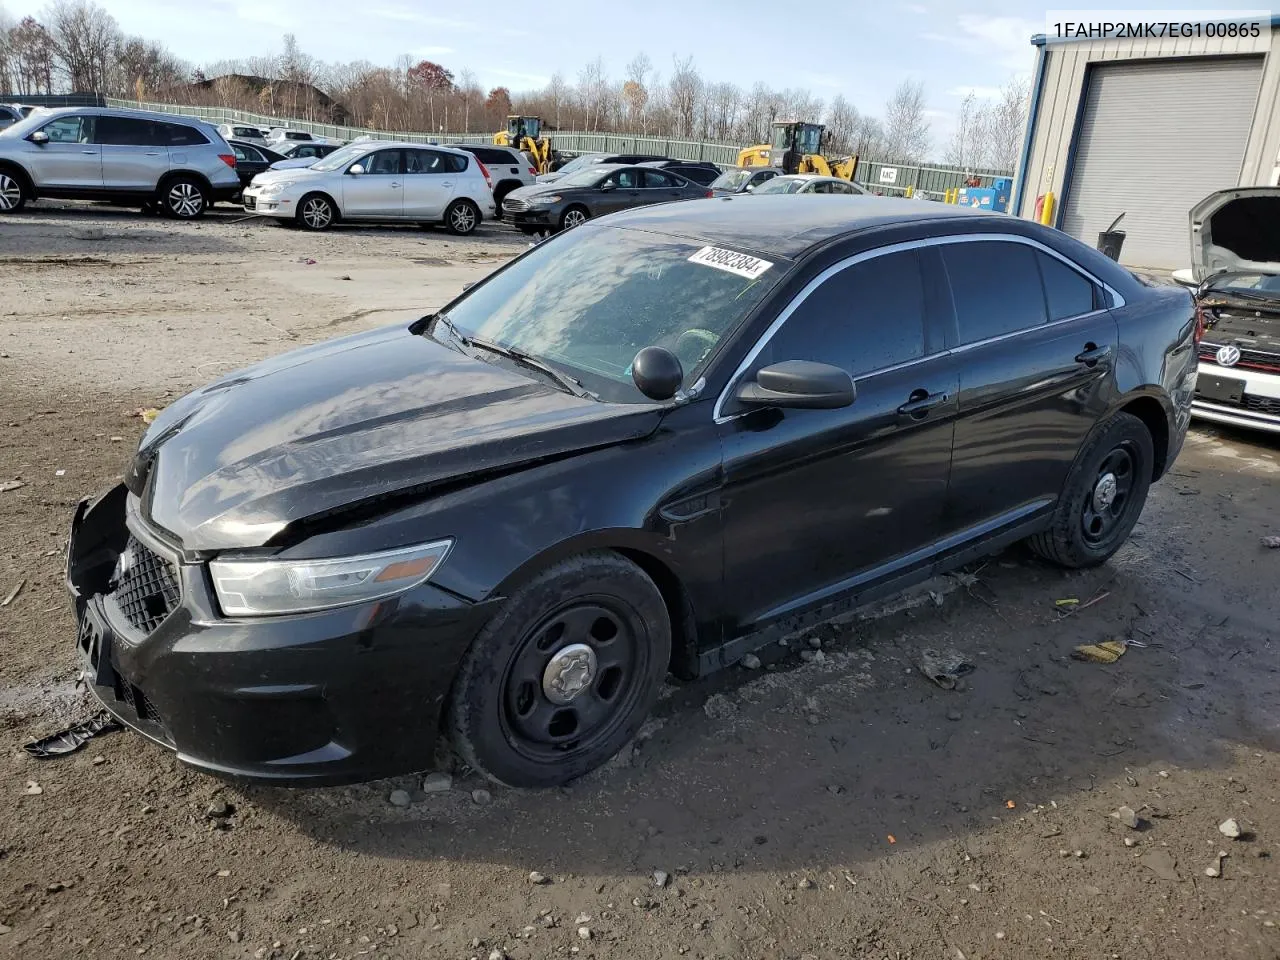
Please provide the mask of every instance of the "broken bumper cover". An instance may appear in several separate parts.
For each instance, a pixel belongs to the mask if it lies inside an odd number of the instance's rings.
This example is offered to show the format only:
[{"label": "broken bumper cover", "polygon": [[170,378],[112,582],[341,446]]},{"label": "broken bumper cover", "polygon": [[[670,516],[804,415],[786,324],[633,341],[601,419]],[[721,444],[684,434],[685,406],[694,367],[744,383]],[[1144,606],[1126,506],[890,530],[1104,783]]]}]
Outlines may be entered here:
[{"label": "broken bumper cover", "polygon": [[1199,363],[1196,392],[1192,407],[1193,416],[1208,421],[1244,428],[1280,434],[1280,374],[1272,373],[1238,366],[1226,367],[1202,359]]},{"label": "broken bumper cover", "polygon": [[[110,712],[130,728],[175,751],[182,762],[220,776],[288,785],[351,783],[431,767],[445,700],[459,661],[490,611],[426,584],[397,597],[304,615],[233,619],[220,616],[204,564],[187,562],[131,515],[126,526],[127,490],[119,485],[92,504],[84,500],[76,510],[68,548],[66,577],[77,620],[77,647],[92,690]],[[180,598],[168,613],[131,602],[118,561],[122,552],[153,550],[175,575]],[[148,632],[148,616],[164,618]]]}]

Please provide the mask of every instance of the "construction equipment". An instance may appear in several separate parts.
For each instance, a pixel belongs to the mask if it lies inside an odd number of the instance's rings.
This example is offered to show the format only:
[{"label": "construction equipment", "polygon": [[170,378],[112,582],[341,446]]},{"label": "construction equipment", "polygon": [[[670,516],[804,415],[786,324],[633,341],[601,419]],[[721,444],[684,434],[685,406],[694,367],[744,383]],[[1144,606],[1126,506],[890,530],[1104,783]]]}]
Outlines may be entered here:
[{"label": "construction equipment", "polygon": [[835,160],[827,159],[821,151],[825,125],[800,121],[774,121],[772,143],[750,146],[739,152],[738,165],[743,167],[758,166],[771,166],[781,169],[784,174],[812,173],[854,181],[859,160],[854,154]]},{"label": "construction equipment", "polygon": [[550,172],[552,156],[550,139],[541,136],[542,121],[540,117],[511,115],[507,117],[507,129],[494,134],[492,141],[495,145],[514,147],[527,155],[539,174]]}]

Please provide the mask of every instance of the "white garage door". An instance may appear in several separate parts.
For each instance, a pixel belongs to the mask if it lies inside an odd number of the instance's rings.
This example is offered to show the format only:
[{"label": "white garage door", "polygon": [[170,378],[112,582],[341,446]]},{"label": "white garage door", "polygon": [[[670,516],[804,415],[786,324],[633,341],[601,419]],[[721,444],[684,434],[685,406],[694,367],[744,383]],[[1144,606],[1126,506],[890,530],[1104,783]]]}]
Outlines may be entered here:
[{"label": "white garage door", "polygon": [[1062,230],[1092,245],[1120,212],[1126,215],[1118,228],[1127,233],[1120,259],[1128,265],[1171,269],[1190,265],[1188,210],[1212,191],[1238,185],[1241,165],[1253,119],[1263,63],[1262,58],[1197,58],[1170,62],[1137,62],[1093,67],[1062,222]]}]

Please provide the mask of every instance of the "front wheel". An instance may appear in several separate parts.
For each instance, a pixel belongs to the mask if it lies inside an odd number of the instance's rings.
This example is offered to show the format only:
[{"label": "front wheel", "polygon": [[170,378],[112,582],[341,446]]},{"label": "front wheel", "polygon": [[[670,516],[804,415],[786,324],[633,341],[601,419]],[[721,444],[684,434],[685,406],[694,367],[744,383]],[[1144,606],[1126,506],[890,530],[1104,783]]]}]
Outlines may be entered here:
[{"label": "front wheel", "polygon": [[336,219],[336,211],[331,201],[325,196],[318,194],[305,196],[296,209],[297,223],[305,229],[313,231],[322,231],[328,229]]},{"label": "front wheel", "polygon": [[6,172],[0,171],[0,213],[15,213],[22,210],[26,202],[26,194],[17,178]]},{"label": "front wheel", "polygon": [[161,202],[164,212],[175,219],[186,220],[193,220],[202,216],[208,207],[208,198],[202,185],[192,178],[183,176],[170,180],[162,189]]},{"label": "front wheel", "polygon": [[603,764],[634,737],[655,702],[670,659],[671,627],[666,605],[655,583],[633,563],[609,551],[577,556],[553,566],[513,592],[493,619],[482,629],[463,660],[451,694],[448,723],[452,741],[466,763],[490,779],[513,787],[544,787],[563,784]]},{"label": "front wheel", "polygon": [[575,206],[565,210],[560,219],[560,229],[563,230],[571,229],[581,225],[589,219],[589,214],[584,208]]},{"label": "front wheel", "polygon": [[1121,411],[1104,422],[1080,454],[1068,477],[1049,529],[1030,538],[1029,545],[1039,556],[1065,567],[1075,569],[1097,566],[1112,556],[1126,540],[1142,512],[1154,471],[1154,445],[1146,424],[1136,417]]},{"label": "front wheel", "polygon": [[469,235],[475,231],[480,223],[481,215],[478,207],[470,200],[461,199],[453,202],[446,211],[445,218],[445,224],[450,233],[460,236]]}]

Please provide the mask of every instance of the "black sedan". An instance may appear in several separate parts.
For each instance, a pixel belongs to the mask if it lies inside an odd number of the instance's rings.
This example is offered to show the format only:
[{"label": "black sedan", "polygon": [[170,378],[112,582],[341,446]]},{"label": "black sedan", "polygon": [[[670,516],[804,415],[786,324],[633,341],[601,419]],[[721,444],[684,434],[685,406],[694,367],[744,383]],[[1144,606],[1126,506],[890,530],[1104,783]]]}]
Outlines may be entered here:
[{"label": "black sedan", "polygon": [[502,216],[526,234],[554,232],[580,225],[591,218],[635,207],[711,196],[710,190],[669,171],[634,165],[596,164],[548,184],[541,183],[517,189],[506,195],[502,205]]},{"label": "black sedan", "polygon": [[247,187],[255,176],[266,171],[272,163],[285,159],[282,155],[268,148],[243,141],[233,139],[228,141],[235,155],[235,169],[243,187]]},{"label": "black sedan", "polygon": [[222,775],[295,784],[358,780],[424,769],[442,733],[469,766],[502,783],[531,787],[563,783],[603,763],[637,733],[669,672],[691,679],[730,664],[780,636],[1025,538],[1036,553],[1068,569],[1101,565],[1127,540],[1153,483],[1168,472],[1183,444],[1195,382],[1198,318],[1186,289],[1150,285],[1063,233],[1023,220],[906,199],[778,196],[646,207],[582,226],[534,246],[430,317],[295,350],[220,379],[165,408],[147,431],[121,485],[75,510],[66,565],[89,686],[115,716],[197,768]]}]

